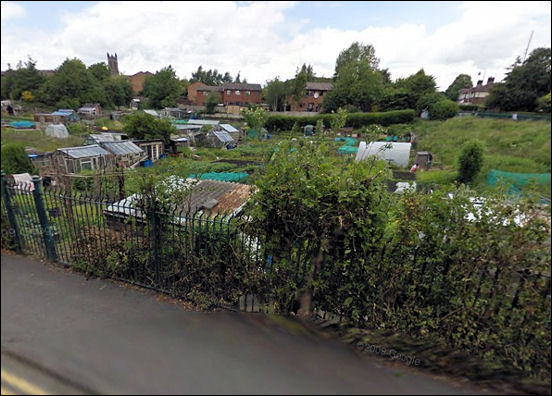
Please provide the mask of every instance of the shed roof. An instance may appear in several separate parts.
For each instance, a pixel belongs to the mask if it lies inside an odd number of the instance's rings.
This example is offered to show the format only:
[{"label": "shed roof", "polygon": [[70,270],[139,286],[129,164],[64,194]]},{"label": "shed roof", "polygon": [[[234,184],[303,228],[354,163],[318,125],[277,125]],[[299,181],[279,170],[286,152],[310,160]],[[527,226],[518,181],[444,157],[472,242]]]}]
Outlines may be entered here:
[{"label": "shed roof", "polygon": [[233,142],[234,140],[229,134],[228,132],[224,131],[213,131],[213,133],[220,141],[225,143],[229,142]]},{"label": "shed roof", "polygon": [[220,126],[224,131],[229,132],[239,132],[239,130],[235,128],[235,127],[229,124],[220,124]]},{"label": "shed roof", "polygon": [[109,155],[109,152],[104,149],[96,144],[94,145],[81,146],[75,147],[63,148],[59,148],[58,151],[62,152],[75,159],[82,158],[90,157],[103,156]]},{"label": "shed roof", "polygon": [[116,155],[136,154],[140,154],[144,153],[144,150],[132,142],[127,140],[125,141],[105,142],[101,145],[106,149]]},{"label": "shed roof", "polygon": [[199,120],[193,119],[195,120],[188,120],[188,124],[197,125],[219,125],[220,121],[216,120]]}]

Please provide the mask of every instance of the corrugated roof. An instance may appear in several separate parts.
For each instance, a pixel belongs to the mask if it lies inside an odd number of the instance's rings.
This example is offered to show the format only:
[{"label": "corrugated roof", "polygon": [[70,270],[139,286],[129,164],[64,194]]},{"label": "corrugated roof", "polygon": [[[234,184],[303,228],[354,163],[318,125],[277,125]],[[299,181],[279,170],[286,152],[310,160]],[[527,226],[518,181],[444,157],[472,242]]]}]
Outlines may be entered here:
[{"label": "corrugated roof", "polygon": [[146,113],[154,116],[157,117],[159,116],[158,112],[154,110],[148,109],[144,110],[142,110]]},{"label": "corrugated roof", "polygon": [[96,144],[94,145],[81,146],[75,147],[63,148],[59,148],[58,151],[60,151],[75,159],[80,158],[102,156],[109,155],[109,152],[104,149]]},{"label": "corrugated roof", "polygon": [[217,125],[221,122],[217,120],[197,120],[193,119],[195,120],[190,120],[188,121],[188,125]]},{"label": "corrugated roof", "polygon": [[235,140],[225,131],[213,131],[213,133],[220,141],[225,143],[228,142],[232,142]]},{"label": "corrugated roof", "polygon": [[222,85],[223,90],[229,89],[240,90],[244,90],[261,91],[262,89],[260,84],[239,83],[226,83]]},{"label": "corrugated roof", "polygon": [[97,143],[109,142],[113,142],[116,140],[115,139],[114,135],[110,134],[90,134],[89,137],[91,139]]},{"label": "corrugated roof", "polygon": [[[218,213],[233,213],[242,207],[248,200],[252,194],[252,186],[239,183],[210,180],[201,180],[192,186],[192,179],[184,179],[176,176],[172,176],[166,179],[165,185],[177,189],[183,189],[191,186],[191,193],[181,202],[176,204],[176,208],[181,212],[183,218],[188,212],[193,213],[210,206],[212,215]],[[105,212],[114,213],[127,214],[141,216],[142,214],[140,210],[135,210],[134,204],[139,196],[135,194],[125,199],[108,206]]]},{"label": "corrugated roof", "polygon": [[109,151],[116,155],[136,154],[140,154],[144,153],[144,150],[132,142],[130,141],[120,141],[116,142],[106,142],[102,143],[102,146]]},{"label": "corrugated roof", "polygon": [[202,127],[202,125],[197,125],[181,124],[178,124],[174,125],[177,130],[200,130]]},{"label": "corrugated roof", "polygon": [[306,84],[306,88],[307,90],[311,90],[328,91],[333,89],[333,84],[330,82],[307,82]]},{"label": "corrugated roof", "polygon": [[220,127],[226,131],[227,132],[238,132],[240,131],[233,126],[229,124],[220,124]]}]

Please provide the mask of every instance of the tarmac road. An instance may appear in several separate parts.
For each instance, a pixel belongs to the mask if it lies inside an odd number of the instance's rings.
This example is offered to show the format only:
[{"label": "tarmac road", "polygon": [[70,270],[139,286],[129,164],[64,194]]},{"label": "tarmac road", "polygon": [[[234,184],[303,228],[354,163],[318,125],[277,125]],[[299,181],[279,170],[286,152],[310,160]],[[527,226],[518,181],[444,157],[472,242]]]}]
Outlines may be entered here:
[{"label": "tarmac road", "polygon": [[21,256],[2,255],[1,270],[1,309],[2,393],[41,393],[160,394],[463,394],[473,394],[473,389],[460,388],[404,368],[391,368],[374,359],[359,357],[350,347],[335,340],[279,324],[264,315],[227,312],[204,313],[187,311],[180,305],[161,301],[154,292],[137,290],[106,280],[87,280],[82,276]]}]

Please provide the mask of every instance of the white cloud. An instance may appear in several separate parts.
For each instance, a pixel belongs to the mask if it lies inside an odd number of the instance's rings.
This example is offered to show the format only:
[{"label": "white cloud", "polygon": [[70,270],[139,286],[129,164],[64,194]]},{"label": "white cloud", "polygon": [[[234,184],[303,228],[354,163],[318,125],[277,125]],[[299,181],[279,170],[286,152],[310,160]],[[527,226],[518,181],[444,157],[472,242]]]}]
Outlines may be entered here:
[{"label": "white cloud", "polygon": [[18,4],[8,1],[2,1],[0,6],[1,12],[1,20],[4,21],[11,19],[19,18],[26,15],[25,8]]},{"label": "white cloud", "polygon": [[[335,28],[309,28],[307,17],[294,24],[285,18],[285,10],[293,6],[294,2],[188,2],[184,3],[172,2],[107,2],[97,4],[77,14],[65,14],[58,32],[46,34],[26,29],[2,29],[2,68],[9,62],[13,64],[31,54],[41,68],[57,67],[67,57],[78,57],[88,64],[105,60],[105,52],[117,52],[119,57],[119,69],[128,74],[148,70],[153,72],[171,63],[180,77],[188,77],[199,65],[235,75],[238,71],[251,82],[263,83],[272,77],[290,78],[301,63],[311,63],[318,75],[332,76],[337,55],[354,41],[374,44],[381,66],[389,68],[393,78],[404,77],[423,67],[426,72],[435,76],[440,87],[445,90],[458,73],[468,73],[476,80],[479,70],[500,80],[517,55],[523,55],[531,30],[535,31],[531,47],[550,46],[550,2],[501,3],[489,2],[467,2],[458,7],[458,18],[430,33],[422,24],[404,24],[399,26],[367,27],[361,30],[342,30]],[[342,5],[341,12],[346,12],[346,5]]]}]

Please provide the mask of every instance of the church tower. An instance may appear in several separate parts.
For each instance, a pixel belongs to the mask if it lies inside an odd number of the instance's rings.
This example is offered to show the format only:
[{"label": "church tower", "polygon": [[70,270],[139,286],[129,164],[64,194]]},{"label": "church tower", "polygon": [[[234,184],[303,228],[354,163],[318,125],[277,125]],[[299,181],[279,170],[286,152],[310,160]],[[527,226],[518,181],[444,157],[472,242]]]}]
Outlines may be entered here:
[{"label": "church tower", "polygon": [[117,54],[111,55],[108,52],[107,54],[108,66],[111,71],[113,75],[119,75],[118,63]]}]

